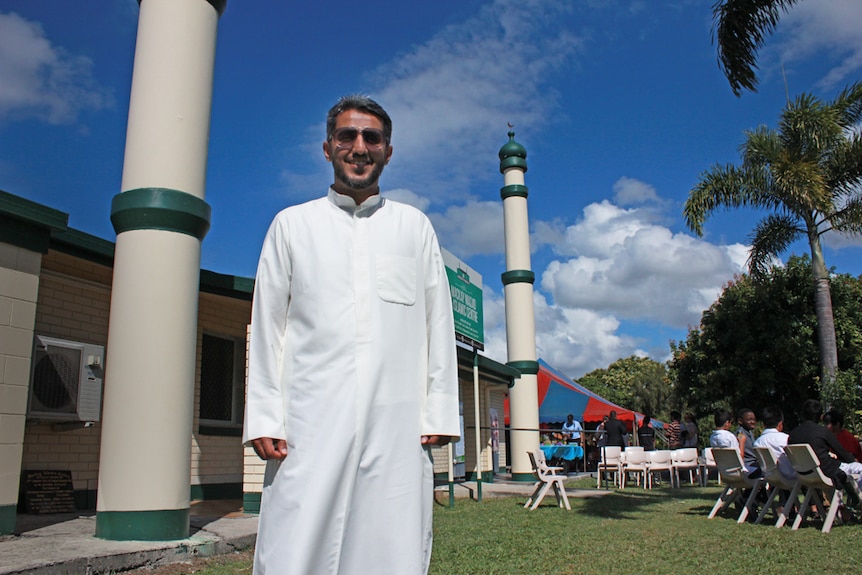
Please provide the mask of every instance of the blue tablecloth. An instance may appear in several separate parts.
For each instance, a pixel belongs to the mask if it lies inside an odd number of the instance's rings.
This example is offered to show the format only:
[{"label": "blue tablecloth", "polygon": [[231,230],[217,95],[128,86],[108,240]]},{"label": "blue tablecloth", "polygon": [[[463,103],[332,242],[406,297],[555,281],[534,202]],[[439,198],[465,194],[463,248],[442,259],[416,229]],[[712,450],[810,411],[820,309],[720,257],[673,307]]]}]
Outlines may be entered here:
[{"label": "blue tablecloth", "polygon": [[558,458],[571,461],[582,459],[584,455],[584,451],[582,447],[578,445],[543,445],[541,448],[545,456],[546,460],[550,460],[554,458]]}]

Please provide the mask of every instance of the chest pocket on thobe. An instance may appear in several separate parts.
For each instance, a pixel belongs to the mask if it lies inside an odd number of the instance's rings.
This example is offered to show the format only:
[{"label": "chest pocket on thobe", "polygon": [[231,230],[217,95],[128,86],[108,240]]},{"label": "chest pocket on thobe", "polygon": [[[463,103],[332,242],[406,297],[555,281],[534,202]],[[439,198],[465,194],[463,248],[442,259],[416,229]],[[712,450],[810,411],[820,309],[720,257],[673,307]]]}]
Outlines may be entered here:
[{"label": "chest pocket on thobe", "polygon": [[414,258],[402,256],[381,254],[377,256],[376,264],[377,286],[378,296],[384,301],[397,304],[408,305],[414,305],[416,296],[416,262]]}]

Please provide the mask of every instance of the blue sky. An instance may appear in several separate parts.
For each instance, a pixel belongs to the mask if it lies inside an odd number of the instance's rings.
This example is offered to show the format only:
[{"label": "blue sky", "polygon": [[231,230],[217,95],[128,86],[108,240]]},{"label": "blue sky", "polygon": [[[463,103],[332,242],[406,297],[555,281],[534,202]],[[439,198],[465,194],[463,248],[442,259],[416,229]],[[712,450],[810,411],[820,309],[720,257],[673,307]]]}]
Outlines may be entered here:
[{"label": "blue sky", "polygon": [[[202,266],[217,272],[253,277],[262,237],[277,210],[324,194],[333,175],[321,152],[326,110],[344,93],[365,92],[379,101],[394,119],[393,158],[380,180],[384,195],[421,207],[434,222],[441,244],[483,275],[487,356],[506,362],[501,272],[505,271],[498,149],[507,142],[507,122],[515,125],[516,139],[527,148],[538,355],[573,378],[634,353],[665,361],[671,339],[680,340],[746,260],[748,235],[761,214],[745,211],[715,214],[701,239],[684,228],[681,207],[700,173],[716,163],[736,162],[744,130],[775,123],[789,93],[811,92],[828,100],[859,76],[862,68],[862,3],[858,0],[804,0],[786,15],[760,55],[760,92],[735,98],[717,65],[711,34],[711,1],[441,0],[430,4],[372,0],[361,3],[247,1],[229,0],[218,31],[206,199],[213,209],[212,227],[202,246]],[[115,237],[109,219],[111,200],[120,187],[138,8],[137,0],[3,0],[0,4],[0,189],[70,213],[70,226],[112,241]],[[827,238],[826,262],[844,273],[861,274],[859,240]],[[791,252],[806,253],[801,243]]]}]

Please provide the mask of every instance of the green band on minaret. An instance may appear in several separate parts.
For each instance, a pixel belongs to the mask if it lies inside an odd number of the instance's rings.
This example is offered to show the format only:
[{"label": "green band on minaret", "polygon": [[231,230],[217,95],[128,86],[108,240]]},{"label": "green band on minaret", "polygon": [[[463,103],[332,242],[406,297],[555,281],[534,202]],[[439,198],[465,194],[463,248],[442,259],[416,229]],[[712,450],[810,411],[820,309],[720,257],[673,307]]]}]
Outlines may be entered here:
[{"label": "green band on minaret", "polygon": [[511,270],[501,274],[503,286],[515,283],[528,283],[533,284],[535,280],[535,273],[529,270]]},{"label": "green band on minaret", "polygon": [[134,540],[141,541],[165,541],[189,538],[189,527],[190,509],[178,509],[176,510],[128,511],[103,511],[97,512],[95,534],[96,538],[120,541]]},{"label": "green band on minaret", "polygon": [[162,188],[139,188],[118,194],[112,199],[111,220],[117,234],[127,231],[144,229],[169,231],[186,234],[202,240],[209,229],[211,208],[205,201],[188,193]]},{"label": "green band on minaret", "polygon": [[505,186],[500,189],[501,199],[504,200],[510,197],[521,197],[528,198],[528,190],[527,186],[518,184],[513,184]]},{"label": "green band on minaret", "polygon": [[522,360],[518,361],[510,361],[506,363],[506,365],[516,369],[521,372],[522,376],[524,374],[534,375],[538,374],[539,370],[539,365],[538,361],[526,360]]}]

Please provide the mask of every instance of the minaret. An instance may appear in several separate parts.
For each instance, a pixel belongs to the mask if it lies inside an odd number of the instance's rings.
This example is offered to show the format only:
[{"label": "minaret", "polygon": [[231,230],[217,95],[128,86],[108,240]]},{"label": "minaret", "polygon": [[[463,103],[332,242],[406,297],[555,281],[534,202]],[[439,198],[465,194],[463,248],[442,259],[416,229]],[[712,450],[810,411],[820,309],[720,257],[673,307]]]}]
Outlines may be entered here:
[{"label": "minaret", "polygon": [[509,140],[499,151],[500,171],[504,176],[504,187],[500,188],[504,207],[504,224],[506,259],[506,272],[502,274],[505,300],[508,359],[507,365],[518,369],[522,375],[510,390],[510,443],[512,479],[524,481],[534,481],[528,452],[539,448],[539,431],[537,374],[539,370],[536,351],[533,299],[533,284],[536,276],[531,270],[527,201],[528,189],[524,184],[524,175],[527,170],[526,149],[514,141],[514,131],[508,131]]},{"label": "minaret", "polygon": [[191,443],[193,415],[201,241],[209,228],[210,208],[204,198],[217,24],[228,0],[141,0],[129,110],[121,193],[112,200],[111,220],[117,233],[107,348],[96,523],[96,537],[115,540],[169,540],[189,537]]}]

